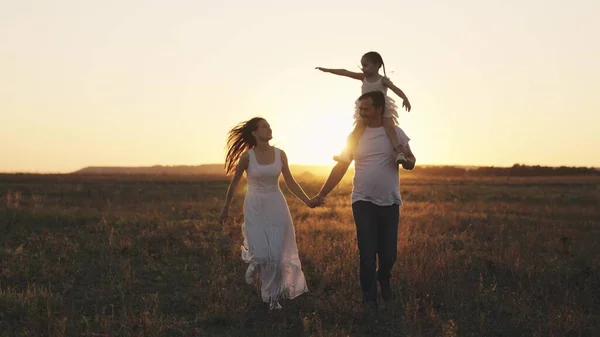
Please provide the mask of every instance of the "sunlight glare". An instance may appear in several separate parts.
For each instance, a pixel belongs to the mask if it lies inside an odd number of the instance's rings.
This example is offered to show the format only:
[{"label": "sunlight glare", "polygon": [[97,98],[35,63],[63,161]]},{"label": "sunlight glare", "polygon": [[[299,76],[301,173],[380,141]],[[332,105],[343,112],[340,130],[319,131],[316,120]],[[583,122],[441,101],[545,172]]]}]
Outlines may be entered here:
[{"label": "sunlight glare", "polygon": [[291,164],[316,164],[321,165],[334,163],[332,157],[340,152],[344,147],[346,138],[351,130],[351,121],[346,128],[340,121],[340,116],[347,115],[347,111],[321,117],[318,123],[306,124],[310,126],[310,131],[305,136],[304,140],[291,142],[286,141]]}]

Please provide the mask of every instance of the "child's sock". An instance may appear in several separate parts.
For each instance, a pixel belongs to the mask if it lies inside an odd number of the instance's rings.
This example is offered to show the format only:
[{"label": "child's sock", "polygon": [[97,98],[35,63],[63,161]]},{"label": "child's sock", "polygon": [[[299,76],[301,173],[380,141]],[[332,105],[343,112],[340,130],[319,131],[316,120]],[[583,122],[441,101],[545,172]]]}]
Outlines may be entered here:
[{"label": "child's sock", "polygon": [[401,144],[394,149],[396,153],[396,163],[401,165],[405,165],[408,161],[406,156],[404,153],[404,148]]}]

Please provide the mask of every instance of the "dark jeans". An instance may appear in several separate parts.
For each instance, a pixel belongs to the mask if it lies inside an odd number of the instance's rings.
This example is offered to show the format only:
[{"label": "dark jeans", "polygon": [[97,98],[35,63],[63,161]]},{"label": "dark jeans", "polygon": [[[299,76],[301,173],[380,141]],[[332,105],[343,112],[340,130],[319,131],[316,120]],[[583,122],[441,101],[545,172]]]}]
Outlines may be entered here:
[{"label": "dark jeans", "polygon": [[[391,277],[391,270],[397,258],[397,244],[399,216],[399,205],[383,206],[379,206],[373,203],[365,201],[357,201],[352,204],[352,209],[357,231],[357,236],[360,259],[360,282],[363,293],[363,299],[366,301],[376,301],[377,297],[377,280],[384,282],[388,281]],[[379,267],[376,271],[376,258],[378,254]]]}]

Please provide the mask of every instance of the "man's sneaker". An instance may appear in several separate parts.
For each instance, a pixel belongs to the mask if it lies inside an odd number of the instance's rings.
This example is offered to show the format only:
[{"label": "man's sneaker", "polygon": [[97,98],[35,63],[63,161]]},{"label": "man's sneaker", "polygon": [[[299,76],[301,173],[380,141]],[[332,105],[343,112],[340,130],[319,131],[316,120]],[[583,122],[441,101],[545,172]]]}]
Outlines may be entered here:
[{"label": "man's sneaker", "polygon": [[346,153],[345,152],[339,155],[334,156],[333,159],[338,162],[349,163],[351,162],[350,156]]},{"label": "man's sneaker", "polygon": [[256,267],[256,265],[252,263],[250,263],[246,271],[245,276],[245,280],[247,284],[252,285],[254,282],[254,274]]},{"label": "man's sneaker", "polygon": [[363,301],[362,320],[363,320],[368,324],[376,323],[378,319],[378,306],[376,301]]},{"label": "man's sneaker", "polygon": [[404,166],[408,161],[406,157],[403,153],[399,152],[397,152],[396,155],[396,163]]},{"label": "man's sneaker", "polygon": [[390,282],[389,280],[385,281],[379,281],[381,295],[384,300],[387,301],[391,300],[393,298],[393,294]]},{"label": "man's sneaker", "polygon": [[414,158],[410,158],[408,159],[407,159],[406,163],[402,164],[402,167],[406,170],[413,170],[415,166],[416,162],[416,159]]}]

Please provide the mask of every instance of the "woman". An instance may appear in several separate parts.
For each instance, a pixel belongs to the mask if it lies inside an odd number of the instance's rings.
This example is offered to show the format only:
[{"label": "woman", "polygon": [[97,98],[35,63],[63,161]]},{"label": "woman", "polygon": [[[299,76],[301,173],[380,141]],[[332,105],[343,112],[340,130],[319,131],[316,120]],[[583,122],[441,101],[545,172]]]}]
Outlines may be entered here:
[{"label": "woman", "polygon": [[294,298],[308,291],[298,254],[295,238],[295,233],[288,206],[278,184],[279,177],[282,172],[286,184],[293,194],[310,207],[316,206],[315,201],[311,201],[295,180],[290,171],[286,154],[281,150],[270,145],[269,142],[272,138],[272,132],[266,120],[258,116],[240,124],[229,131],[225,167],[227,174],[234,174],[227,191],[226,198],[219,220],[223,222],[228,216],[228,212],[234,192],[244,171],[246,172],[248,185],[244,202],[244,222],[242,226],[244,241],[242,248],[242,259],[249,264],[245,277],[247,283],[252,284],[256,270],[262,282],[261,291],[262,300],[270,304],[270,310],[281,310],[280,298]]}]

